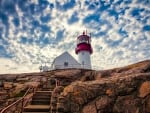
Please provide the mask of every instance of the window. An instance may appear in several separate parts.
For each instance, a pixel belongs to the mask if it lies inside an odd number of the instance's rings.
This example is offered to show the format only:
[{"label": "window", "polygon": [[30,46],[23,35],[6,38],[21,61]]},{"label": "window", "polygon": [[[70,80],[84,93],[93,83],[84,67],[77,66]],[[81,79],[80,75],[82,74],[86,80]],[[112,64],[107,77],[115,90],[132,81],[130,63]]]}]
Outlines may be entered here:
[{"label": "window", "polygon": [[68,67],[68,62],[64,62],[64,66],[67,67]]},{"label": "window", "polygon": [[82,65],[84,65],[84,61],[82,61]]}]

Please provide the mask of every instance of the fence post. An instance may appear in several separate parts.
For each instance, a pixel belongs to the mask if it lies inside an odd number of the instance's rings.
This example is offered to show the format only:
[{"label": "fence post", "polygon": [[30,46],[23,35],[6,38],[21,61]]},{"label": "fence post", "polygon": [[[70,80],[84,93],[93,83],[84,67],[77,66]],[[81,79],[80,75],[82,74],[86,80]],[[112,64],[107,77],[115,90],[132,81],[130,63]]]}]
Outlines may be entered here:
[{"label": "fence post", "polygon": [[24,98],[23,96],[22,100],[21,104],[22,102],[21,107],[21,113],[23,112],[24,102]]}]

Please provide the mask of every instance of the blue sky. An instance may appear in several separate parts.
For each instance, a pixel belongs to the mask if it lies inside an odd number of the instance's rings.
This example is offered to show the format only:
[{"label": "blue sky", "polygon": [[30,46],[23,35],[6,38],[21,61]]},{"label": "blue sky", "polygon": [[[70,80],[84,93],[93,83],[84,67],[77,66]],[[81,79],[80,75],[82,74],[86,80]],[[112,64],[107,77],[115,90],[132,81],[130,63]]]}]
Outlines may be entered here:
[{"label": "blue sky", "polygon": [[92,46],[94,51],[91,56],[92,64],[95,69],[106,69],[123,66],[143,60],[150,59],[150,0],[0,0],[0,67],[0,73],[12,73],[29,72],[38,71],[38,66],[47,62],[47,65],[50,65],[54,58],[59,55],[65,51],[67,51],[73,56],[77,59],[77,56],[74,51],[76,44],[76,37],[81,34],[83,30],[87,30],[91,34],[92,38]]}]

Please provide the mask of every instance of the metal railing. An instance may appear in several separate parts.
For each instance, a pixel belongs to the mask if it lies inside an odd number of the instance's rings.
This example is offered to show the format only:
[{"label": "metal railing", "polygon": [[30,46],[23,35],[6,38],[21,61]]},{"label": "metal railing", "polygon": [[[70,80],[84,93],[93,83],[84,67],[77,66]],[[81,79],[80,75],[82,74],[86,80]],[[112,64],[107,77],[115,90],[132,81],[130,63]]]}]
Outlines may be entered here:
[{"label": "metal railing", "polygon": [[34,93],[37,87],[29,87],[27,91],[25,92],[24,96],[20,98],[20,99],[14,102],[3,109],[2,110],[0,113],[8,113],[10,110],[12,113],[18,111],[18,113],[22,113],[23,111],[24,106],[30,101],[32,96],[28,98],[26,96],[30,93]]},{"label": "metal railing", "polygon": [[50,67],[48,71],[57,70],[70,69],[84,69],[91,70],[96,68],[92,68],[94,67],[86,64],[82,65],[80,64],[74,65],[76,64],[69,64],[68,66],[60,65],[56,65],[52,67]]},{"label": "metal railing", "polygon": [[68,66],[60,65],[54,65],[54,64],[51,66],[47,66],[48,69],[46,70],[40,69],[40,72],[44,71],[42,72],[46,71],[50,71],[62,69],[82,69],[97,70],[109,69],[113,68],[114,64],[116,67],[120,67],[120,65],[115,63],[116,64],[106,63],[108,64],[104,63],[102,64],[107,64],[105,66],[103,65],[98,66],[94,65],[90,65],[92,66],[85,64],[84,65],[78,64],[68,64]]}]

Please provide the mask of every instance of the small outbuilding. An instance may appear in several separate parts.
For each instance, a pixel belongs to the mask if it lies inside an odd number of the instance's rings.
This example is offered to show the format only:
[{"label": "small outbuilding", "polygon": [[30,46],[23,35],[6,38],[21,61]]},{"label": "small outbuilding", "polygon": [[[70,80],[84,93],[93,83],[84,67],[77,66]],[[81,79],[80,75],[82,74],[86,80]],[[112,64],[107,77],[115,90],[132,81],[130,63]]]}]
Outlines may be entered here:
[{"label": "small outbuilding", "polygon": [[54,69],[61,69],[76,68],[81,68],[81,64],[79,63],[78,62],[75,58],[74,60],[74,56],[73,58],[68,52],[65,52],[63,53],[59,56],[55,58],[52,64],[51,68]]}]

